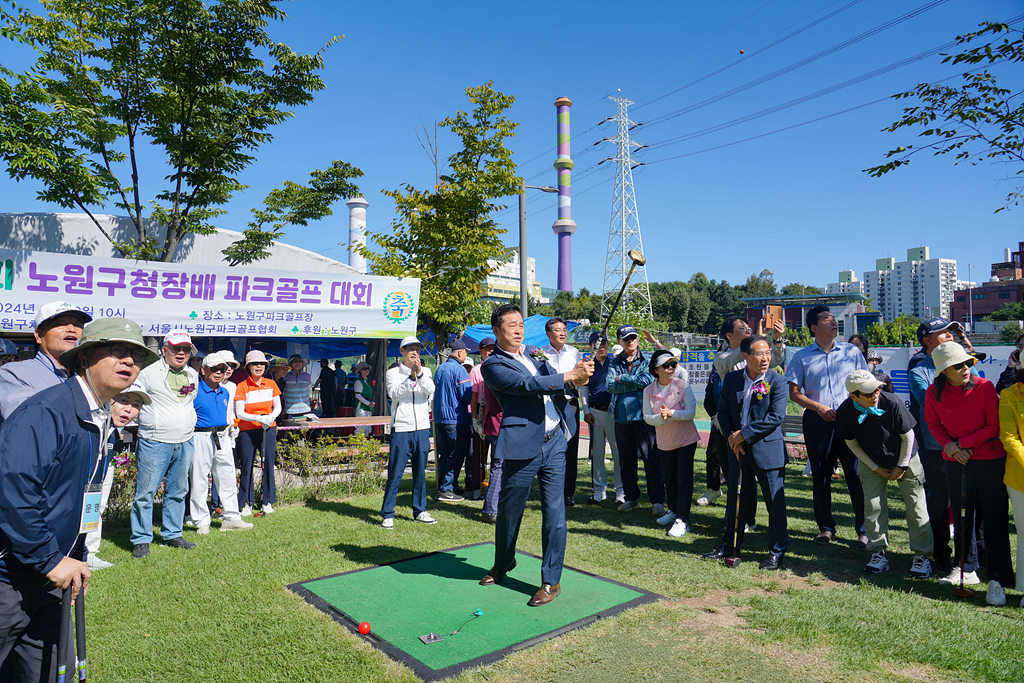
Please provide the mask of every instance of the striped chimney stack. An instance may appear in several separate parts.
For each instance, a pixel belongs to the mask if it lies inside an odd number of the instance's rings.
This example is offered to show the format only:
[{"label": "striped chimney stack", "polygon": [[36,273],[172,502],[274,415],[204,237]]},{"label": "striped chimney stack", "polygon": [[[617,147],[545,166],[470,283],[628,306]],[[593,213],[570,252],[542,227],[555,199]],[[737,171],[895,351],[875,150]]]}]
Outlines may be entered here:
[{"label": "striped chimney stack", "polygon": [[577,227],[571,216],[571,171],[574,165],[570,155],[570,114],[571,100],[566,97],[560,97],[555,102],[557,114],[557,157],[554,163],[558,176],[558,218],[551,227],[558,237],[558,266],[557,289],[561,291],[573,291],[571,255],[571,238]]}]

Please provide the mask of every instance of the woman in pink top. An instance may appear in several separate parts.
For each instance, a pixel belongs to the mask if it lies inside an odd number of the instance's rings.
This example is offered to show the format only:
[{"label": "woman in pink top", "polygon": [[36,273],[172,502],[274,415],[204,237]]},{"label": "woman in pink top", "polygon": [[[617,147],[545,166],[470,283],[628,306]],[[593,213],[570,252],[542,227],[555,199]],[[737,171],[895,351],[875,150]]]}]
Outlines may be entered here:
[{"label": "woman in pink top", "polygon": [[670,525],[668,536],[681,537],[689,530],[689,521],[692,502],[694,457],[699,437],[693,421],[696,409],[695,396],[687,381],[674,377],[678,361],[669,350],[658,350],[653,354],[649,367],[656,380],[645,388],[643,394],[643,414],[645,422],[656,427],[657,449],[661,460],[666,492],[668,512],[657,520],[660,525]]},{"label": "woman in pink top", "polygon": [[[1015,585],[1010,552],[1008,521],[1008,494],[1003,483],[1006,463],[1006,452],[999,438],[999,400],[992,381],[971,375],[971,368],[975,361],[957,342],[946,342],[935,348],[931,355],[935,368],[935,380],[926,393],[925,417],[930,430],[943,449],[944,460],[951,461],[945,471],[951,498],[961,491],[961,476],[966,477],[966,496],[965,517],[962,521],[958,513],[954,518],[954,563],[958,563],[963,547],[963,528],[974,528],[975,507],[982,513],[987,554],[986,573],[989,580],[986,603],[998,607],[1006,603],[1004,587]],[[969,584],[967,573],[973,573],[974,567],[964,566],[964,582]]]}]

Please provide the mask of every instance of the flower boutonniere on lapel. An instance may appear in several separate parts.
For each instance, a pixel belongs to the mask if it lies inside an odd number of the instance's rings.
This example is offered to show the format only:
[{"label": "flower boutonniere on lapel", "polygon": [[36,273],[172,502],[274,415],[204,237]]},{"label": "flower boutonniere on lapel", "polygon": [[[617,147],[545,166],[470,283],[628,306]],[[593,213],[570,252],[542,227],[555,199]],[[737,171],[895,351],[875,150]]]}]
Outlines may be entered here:
[{"label": "flower boutonniere on lapel", "polygon": [[761,400],[770,393],[770,386],[765,380],[761,380],[753,385],[752,390],[757,400]]},{"label": "flower boutonniere on lapel", "polygon": [[547,362],[549,360],[545,353],[539,348],[536,348],[531,351],[529,355],[535,360],[541,363]]}]

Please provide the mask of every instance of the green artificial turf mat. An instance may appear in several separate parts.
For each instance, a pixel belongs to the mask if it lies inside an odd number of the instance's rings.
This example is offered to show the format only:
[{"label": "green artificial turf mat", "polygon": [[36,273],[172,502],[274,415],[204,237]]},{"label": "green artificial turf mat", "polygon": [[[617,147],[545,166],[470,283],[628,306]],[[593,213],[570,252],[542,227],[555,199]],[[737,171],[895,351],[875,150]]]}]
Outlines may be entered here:
[{"label": "green artificial turf mat", "polygon": [[[518,551],[518,565],[499,586],[481,586],[477,583],[494,563],[494,544],[490,542],[465,546],[295,584],[289,588],[354,631],[364,620],[372,626],[367,640],[410,668],[425,680],[435,680],[456,674],[464,668],[492,663],[506,655],[631,607],[660,599],[659,595],[565,567],[561,579],[561,595],[548,605],[532,608],[526,604],[540,585],[541,558]],[[434,632],[445,640],[425,645],[419,637]],[[449,635],[461,626],[462,630],[456,635]],[[473,617],[478,608],[483,616]]]}]

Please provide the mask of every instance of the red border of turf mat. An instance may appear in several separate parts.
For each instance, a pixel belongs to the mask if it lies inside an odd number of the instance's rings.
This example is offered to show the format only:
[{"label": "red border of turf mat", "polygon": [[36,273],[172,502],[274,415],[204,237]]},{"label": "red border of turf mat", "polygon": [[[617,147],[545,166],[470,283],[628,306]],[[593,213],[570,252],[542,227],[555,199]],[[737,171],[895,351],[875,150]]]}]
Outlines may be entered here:
[{"label": "red border of turf mat", "polygon": [[[553,630],[470,660],[440,669],[432,669],[408,653],[373,634],[360,634],[356,620],[304,587],[304,583],[342,576],[443,553],[484,545],[493,545],[493,540],[481,543],[469,544],[409,557],[381,564],[286,585],[288,589],[319,610],[329,615],[337,622],[346,627],[355,635],[414,671],[422,680],[430,682],[452,677],[467,669],[493,664],[513,653],[559,636],[570,631],[587,627],[599,620],[638,606],[663,600],[664,596],[646,590],[574,568],[566,565],[564,569],[638,592],[640,596],[634,599],[599,612]],[[535,555],[517,549],[519,554],[541,559]]]}]

